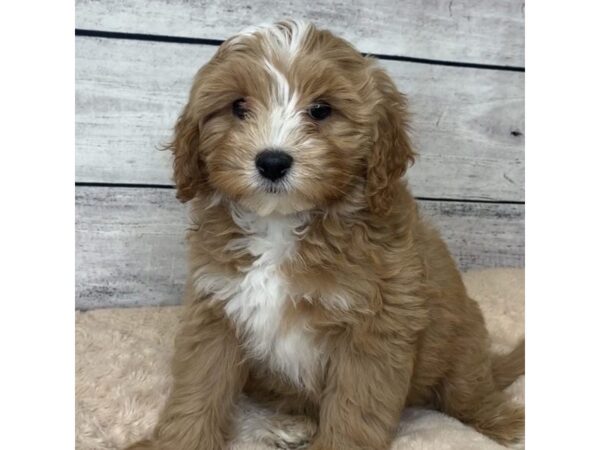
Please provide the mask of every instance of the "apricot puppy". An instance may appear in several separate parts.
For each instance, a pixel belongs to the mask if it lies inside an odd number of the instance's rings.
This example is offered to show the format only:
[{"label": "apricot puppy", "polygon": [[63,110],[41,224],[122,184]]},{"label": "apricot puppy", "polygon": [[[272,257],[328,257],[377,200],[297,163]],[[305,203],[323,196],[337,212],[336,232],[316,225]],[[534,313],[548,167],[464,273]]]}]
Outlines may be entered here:
[{"label": "apricot puppy", "polygon": [[518,440],[524,432],[524,410],[501,391],[524,371],[524,343],[508,355],[493,355],[479,305],[468,297],[459,272],[439,234],[423,220],[402,176],[415,157],[407,133],[405,98],[373,58],[364,57],[345,41],[308,23],[289,21],[246,31],[227,40],[195,77],[188,102],[178,120],[172,145],[177,196],[183,202],[189,202],[193,226],[188,235],[189,269],[184,313],[172,367],[174,385],[151,438],[128,449],[199,450],[224,450],[233,434],[287,448],[304,447],[314,450],[389,450],[403,408],[408,405],[429,405],[455,417],[503,444]]}]

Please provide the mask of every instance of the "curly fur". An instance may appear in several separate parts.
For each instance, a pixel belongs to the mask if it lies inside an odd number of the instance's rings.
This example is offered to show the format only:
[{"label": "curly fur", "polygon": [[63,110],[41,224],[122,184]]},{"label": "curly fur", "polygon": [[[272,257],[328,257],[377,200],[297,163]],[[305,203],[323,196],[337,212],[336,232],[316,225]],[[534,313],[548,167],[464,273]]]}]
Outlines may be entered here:
[{"label": "curly fur", "polygon": [[[245,32],[226,41],[195,79],[189,101],[177,123],[173,142],[174,176],[180,201],[189,201],[193,227],[189,234],[189,275],[184,318],[176,342],[172,366],[174,385],[151,438],[129,449],[223,449],[236,430],[235,415],[242,393],[277,413],[273,420],[281,422],[283,415],[313,422],[316,431],[309,450],[388,450],[406,405],[428,406],[446,412],[502,443],[517,441],[523,435],[524,411],[501,390],[524,371],[522,346],[508,356],[494,356],[479,306],[468,296],[455,264],[437,232],[423,220],[402,176],[415,158],[408,136],[406,101],[375,60],[361,56],[349,43],[309,24],[290,21]],[[282,182],[267,185],[255,168],[256,154],[275,145],[293,156],[294,164]],[[312,121],[305,112],[317,100],[331,105],[332,114],[323,121]],[[241,118],[232,114],[232,103],[242,97],[248,113]]]}]

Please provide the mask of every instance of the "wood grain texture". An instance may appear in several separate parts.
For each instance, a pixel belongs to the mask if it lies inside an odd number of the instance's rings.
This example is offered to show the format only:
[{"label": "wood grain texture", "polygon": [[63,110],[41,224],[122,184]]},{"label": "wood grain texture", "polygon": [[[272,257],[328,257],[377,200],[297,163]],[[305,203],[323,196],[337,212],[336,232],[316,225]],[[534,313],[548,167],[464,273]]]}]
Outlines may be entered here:
[{"label": "wood grain texture", "polygon": [[423,58],[460,61],[485,64],[524,66],[524,2],[520,0],[359,0],[345,1],[313,0],[309,2],[302,0],[264,0],[246,1],[214,0],[76,0],[76,28],[216,39],[224,39],[248,26],[273,22],[287,17],[310,20],[320,26],[331,30],[352,42],[363,52],[410,56]]},{"label": "wood grain texture", "polygon": [[[82,309],[123,306],[178,304],[181,298],[185,276],[185,263],[184,236],[187,222],[185,207],[177,202],[172,189],[80,187],[76,191],[76,307]],[[442,232],[461,269],[485,267],[522,267],[524,263],[524,205],[426,201],[420,201],[422,211]]]},{"label": "wood grain texture", "polygon": [[[76,41],[76,180],[82,182],[171,184],[170,155],[156,149],[169,139],[176,117],[185,103],[192,78],[199,67],[208,60],[215,50],[213,46],[193,45],[79,37]],[[524,201],[524,73],[482,70],[390,61],[380,61],[393,77],[400,90],[407,94],[413,116],[413,139],[421,157],[408,174],[415,195],[424,197]]]},{"label": "wood grain texture", "polygon": [[86,309],[98,307],[175,304],[180,300],[185,273],[184,238],[187,222],[185,208],[175,198],[175,191],[170,189],[95,188],[76,187],[76,307]]}]

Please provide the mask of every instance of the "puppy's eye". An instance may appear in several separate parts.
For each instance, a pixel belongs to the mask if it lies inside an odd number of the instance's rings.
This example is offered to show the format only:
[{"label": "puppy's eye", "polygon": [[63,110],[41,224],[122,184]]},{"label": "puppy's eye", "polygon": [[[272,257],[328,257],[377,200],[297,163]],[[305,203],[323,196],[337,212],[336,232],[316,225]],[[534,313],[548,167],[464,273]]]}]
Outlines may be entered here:
[{"label": "puppy's eye", "polygon": [[244,98],[240,98],[240,99],[235,100],[232,105],[232,111],[235,116],[241,120],[243,120],[247,117],[248,111],[246,103]]},{"label": "puppy's eye", "polygon": [[307,112],[309,116],[314,120],[319,121],[323,120],[331,115],[332,109],[329,104],[323,102],[319,102],[312,105],[308,108]]}]

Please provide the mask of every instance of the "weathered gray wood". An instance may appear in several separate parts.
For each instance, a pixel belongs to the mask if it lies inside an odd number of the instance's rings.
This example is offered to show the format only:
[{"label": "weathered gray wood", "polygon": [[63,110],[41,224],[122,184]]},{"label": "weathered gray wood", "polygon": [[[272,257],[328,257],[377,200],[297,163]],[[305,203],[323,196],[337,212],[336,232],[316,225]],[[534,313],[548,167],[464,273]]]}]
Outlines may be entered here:
[{"label": "weathered gray wood", "polygon": [[[76,42],[76,181],[165,184],[171,183],[170,157],[167,153],[158,151],[157,147],[168,140],[177,115],[185,103],[192,78],[196,71],[216,50],[211,46],[148,42],[80,37]],[[524,114],[523,73],[468,69],[391,61],[382,61],[382,65],[391,73],[399,88],[408,95],[413,117],[413,134],[416,147],[422,156],[408,174],[415,194],[424,197],[524,201]]]},{"label": "weathered gray wood", "polygon": [[174,304],[180,300],[182,285],[185,275],[184,238],[187,222],[185,208],[175,198],[175,191],[170,189],[145,189],[76,187],[76,307],[84,309],[99,307]]},{"label": "weathered gray wood", "polygon": [[[185,275],[184,236],[187,220],[184,206],[177,202],[172,189],[81,187],[76,188],[76,306],[81,309],[122,306],[176,304],[180,301]],[[462,269],[505,266],[522,267],[524,263],[524,205],[423,201],[419,203],[424,213],[442,232]]]},{"label": "weathered gray wood", "polygon": [[81,28],[217,39],[224,39],[250,25],[273,22],[286,17],[310,20],[343,36],[364,52],[392,54],[425,58],[492,64],[522,66],[524,62],[524,2],[520,0],[381,0],[360,0],[332,2],[328,0],[258,0],[245,2],[226,0],[76,0],[76,27]]}]

